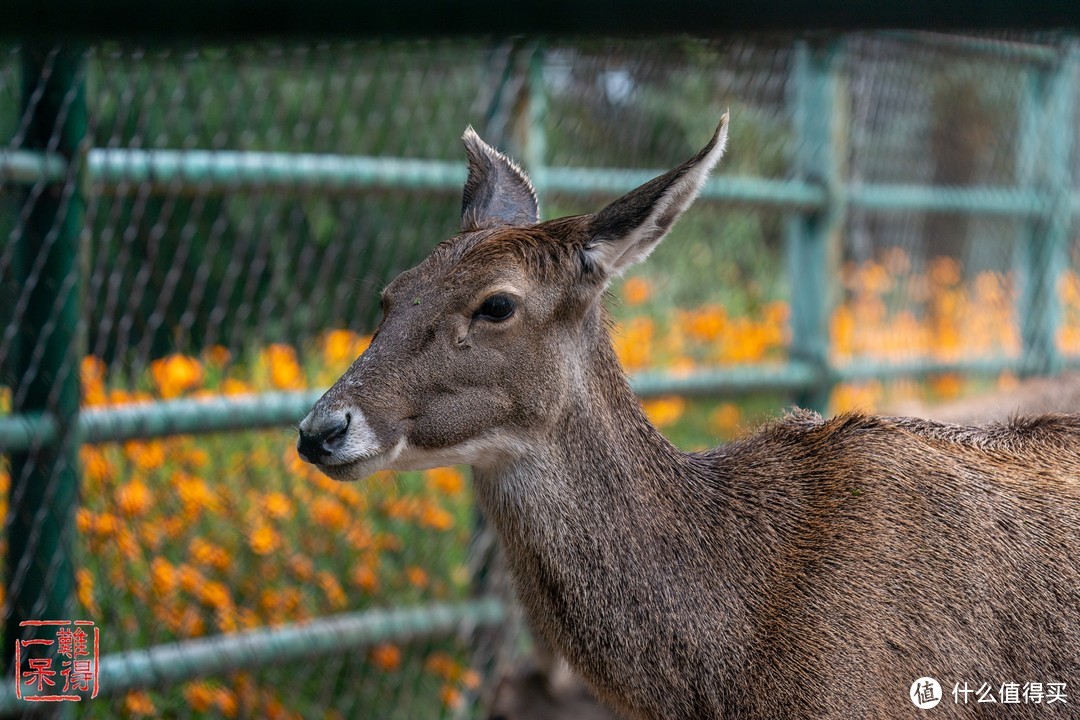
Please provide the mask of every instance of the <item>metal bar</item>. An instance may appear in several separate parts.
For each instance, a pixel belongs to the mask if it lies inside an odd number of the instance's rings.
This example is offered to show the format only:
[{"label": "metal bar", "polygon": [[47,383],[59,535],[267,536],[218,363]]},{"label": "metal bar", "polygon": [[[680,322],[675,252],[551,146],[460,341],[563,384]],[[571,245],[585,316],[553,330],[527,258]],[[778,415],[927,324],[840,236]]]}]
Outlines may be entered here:
[{"label": "metal bar", "polygon": [[[389,188],[457,192],[466,177],[464,167],[456,162],[404,158],[226,151],[97,149],[88,152],[88,175],[100,192],[120,194],[147,188],[162,190],[188,189],[203,192],[226,192],[244,189],[317,190],[328,192],[350,192],[374,188]],[[884,183],[865,183],[835,187],[836,196],[849,206],[884,212],[960,212],[996,216],[1036,216],[1054,200],[1052,196],[1033,187],[945,187]],[[806,211],[825,207],[828,198],[822,186],[802,181],[749,177],[721,177],[710,180],[702,190],[702,199],[750,204],[787,206]],[[620,195],[661,174],[662,170],[635,170],[536,166],[529,162],[530,171],[547,192],[576,195]],[[65,171],[62,158],[25,151],[0,153],[0,179],[19,184],[55,179]],[[1080,213],[1080,195],[1068,194],[1069,213]]]},{"label": "metal bar", "polygon": [[795,155],[795,171],[800,179],[817,184],[828,199],[824,206],[803,211],[790,217],[787,235],[787,252],[792,314],[791,358],[814,367],[819,382],[797,394],[797,404],[821,411],[826,407],[831,389],[831,373],[829,355],[829,317],[835,300],[829,279],[836,276],[834,266],[839,260],[839,237],[845,211],[840,185],[839,153],[836,149],[838,50],[834,44],[815,47],[805,40],[796,44],[793,66],[791,110],[799,137]]},{"label": "metal bar", "polygon": [[205,399],[188,399],[86,410],[80,419],[80,433],[84,442],[96,443],[181,434],[200,434],[234,430],[247,430],[272,427],[298,423],[321,395],[322,390],[290,393],[270,393],[248,396]]},{"label": "metal bar", "polygon": [[[304,623],[191,640],[102,656],[98,670],[99,695],[112,695],[133,689],[173,685],[193,678],[217,675],[241,669],[251,669],[300,661],[323,654],[352,650],[384,642],[402,643],[451,634],[465,628],[501,625],[508,614],[497,598],[483,598],[454,604],[444,603],[399,610],[371,610],[339,615]],[[17,698],[10,682],[0,685],[0,714],[25,709],[26,703]]]},{"label": "metal bar", "polygon": [[1058,281],[1067,265],[1069,232],[1072,221],[1072,160],[1075,107],[1074,101],[1076,69],[1073,52],[1065,50],[1054,64],[1040,68],[1028,77],[1028,101],[1021,110],[1021,139],[1017,164],[1021,181],[1032,184],[1044,192],[1047,197],[1040,213],[1025,225],[1019,245],[1023,281],[1020,303],[1021,334],[1024,351],[1023,374],[1053,374],[1061,368],[1061,360],[1057,337],[1063,313]]},{"label": "metal bar", "polygon": [[132,192],[140,186],[197,189],[202,192],[218,192],[249,188],[317,189],[344,191],[377,187],[395,187],[432,190],[459,190],[467,177],[464,163],[416,159],[292,153],[237,152],[239,151],[94,149],[88,155],[89,174],[102,190],[114,192]]},{"label": "metal bar", "polygon": [[[834,369],[834,376],[837,382],[858,382],[872,380],[888,380],[902,378],[920,378],[933,375],[952,374],[979,375],[995,375],[1008,371],[1018,371],[1021,367],[1021,359],[1017,357],[998,357],[996,358],[976,358],[951,361],[924,359],[890,363],[884,363],[873,361],[856,361]],[[1075,361],[1080,368],[1080,358],[1076,358]]]},{"label": "metal bar", "polygon": [[[150,404],[89,409],[82,412],[79,419],[79,436],[82,442],[97,443],[182,434],[198,434],[259,429],[294,424],[304,416],[322,393],[316,390],[293,393],[268,393],[238,398],[217,398],[210,400],[177,400]],[[706,369],[686,374],[651,372],[637,374],[630,379],[631,387],[642,398],[676,394],[691,396],[734,396],[762,392],[796,393],[810,388],[821,381],[820,372],[811,364],[794,360],[770,365],[740,366]],[[833,368],[828,378],[835,382],[922,376],[947,373],[988,374],[1021,370],[1022,358],[1003,357],[944,361],[923,359],[897,363],[861,361]],[[58,426],[52,414],[33,414],[0,417],[0,451],[19,452],[54,441]],[[1080,357],[1063,358],[1063,369],[1080,369]]]},{"label": "metal bar", "polygon": [[[80,158],[87,130],[84,49],[74,46],[42,47],[29,44],[21,50],[22,110],[29,118],[23,138],[23,147],[60,154],[67,159],[64,183],[26,193],[24,204],[30,210],[18,236],[16,282],[23,284],[27,298],[21,314],[12,370],[12,409],[17,414],[49,414],[57,427],[46,442],[12,454],[8,546],[6,557],[7,607],[4,648],[37,635],[35,627],[21,627],[22,621],[65,618],[69,611],[74,591],[74,564],[73,529],[79,482],[77,425],[80,405],[78,260],[84,208],[80,179]],[[4,665],[10,670],[15,658],[5,652]]]},{"label": "metal bar", "polygon": [[818,369],[811,364],[794,361],[786,364],[735,367],[706,370],[684,375],[674,375],[656,372],[638,374],[631,379],[631,385],[637,395],[643,398],[665,395],[704,396],[730,396],[772,391],[790,393],[805,391],[820,381]]},{"label": "metal bar", "polygon": [[[240,189],[314,189],[343,192],[382,187],[458,192],[466,177],[465,165],[458,162],[379,157],[224,151],[174,150],[93,149],[88,156],[88,172],[94,184],[103,192],[124,193],[147,187],[163,189],[196,189],[202,192],[222,192]],[[662,174],[664,170],[631,170],[587,168],[550,168],[539,166],[529,168],[547,192],[572,194],[621,195]],[[800,182],[745,177],[712,179],[703,189],[701,197],[708,199],[814,207],[824,203],[825,197],[820,188]]]},{"label": "metal bar", "polygon": [[[700,195],[701,199],[811,208],[825,205],[826,195],[820,187],[800,181],[745,177],[717,177],[707,182]],[[621,195],[662,174],[661,170],[615,170],[588,168],[561,168],[545,168],[542,175],[544,187],[549,192],[582,195]]]},{"label": "metal bar", "polygon": [[853,207],[884,212],[964,212],[973,214],[1015,216],[1033,216],[1042,212],[1049,200],[1046,195],[1029,188],[971,187],[940,187],[898,184],[862,184],[845,187],[846,202]]},{"label": "metal bar", "polygon": [[[201,434],[237,430],[248,430],[294,424],[300,421],[320,396],[321,390],[290,393],[267,393],[248,396],[205,399],[185,399],[153,403],[114,406],[84,410],[78,418],[77,433],[80,442],[97,443],[182,434]],[[56,418],[49,414],[38,413],[0,417],[0,448],[6,452],[21,452],[53,442],[58,432]]]},{"label": "metal bar", "polygon": [[11,453],[21,453],[32,449],[49,445],[55,443],[59,433],[58,424],[54,414],[39,411],[23,414],[0,417],[0,452]]},{"label": "metal bar", "polygon": [[936,32],[918,31],[886,31],[881,34],[904,42],[953,51],[958,51],[968,55],[976,54],[981,55],[986,59],[1009,62],[1026,62],[1050,65],[1057,61],[1058,55],[1055,48],[1046,46],[1007,40],[999,40],[989,37],[976,37]]},{"label": "metal bar", "polygon": [[39,152],[17,149],[0,149],[0,183],[33,184],[41,182],[50,183],[59,181],[65,178],[67,173],[67,160],[60,154],[49,152]]}]

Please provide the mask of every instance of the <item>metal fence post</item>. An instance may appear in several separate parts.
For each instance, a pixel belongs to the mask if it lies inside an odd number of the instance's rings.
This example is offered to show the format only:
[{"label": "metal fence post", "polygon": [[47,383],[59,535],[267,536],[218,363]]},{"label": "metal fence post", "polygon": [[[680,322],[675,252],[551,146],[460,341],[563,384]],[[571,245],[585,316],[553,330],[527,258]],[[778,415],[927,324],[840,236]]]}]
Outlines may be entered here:
[{"label": "metal fence post", "polygon": [[55,48],[29,46],[22,49],[22,150],[56,152],[69,160],[65,180],[50,184],[43,181],[25,190],[25,214],[17,240],[19,294],[21,310],[18,343],[11,369],[13,413],[44,413],[54,418],[59,430],[54,439],[12,454],[7,566],[7,612],[4,652],[8,668],[13,662],[14,642],[33,636],[33,628],[20,626],[21,621],[68,619],[74,590],[74,516],[78,492],[78,417],[80,397],[78,343],[79,296],[78,259],[84,207],[80,181],[82,144],[88,127],[84,89],[85,61],[83,48],[71,46]]},{"label": "metal fence post", "polygon": [[815,369],[817,380],[813,386],[795,397],[799,405],[820,411],[826,410],[833,380],[829,359],[829,320],[835,297],[831,281],[839,255],[839,243],[844,213],[839,160],[835,142],[840,51],[835,41],[819,46],[801,40],[796,46],[789,91],[796,141],[794,156],[794,168],[797,179],[819,185],[826,191],[825,207],[793,213],[789,221],[787,240],[788,273],[791,290],[792,323],[791,358],[808,364]]},{"label": "metal fence post", "polygon": [[1021,372],[1026,375],[1052,374],[1061,370],[1063,363],[1057,339],[1062,320],[1062,303],[1059,291],[1060,278],[1068,263],[1068,239],[1072,221],[1072,164],[1075,109],[1076,49],[1070,42],[1055,62],[1038,68],[1028,76],[1026,101],[1021,108],[1021,135],[1018,150],[1017,179],[1020,184],[1034,186],[1046,200],[1042,213],[1024,222],[1020,238],[1021,295],[1019,308],[1023,352]]}]

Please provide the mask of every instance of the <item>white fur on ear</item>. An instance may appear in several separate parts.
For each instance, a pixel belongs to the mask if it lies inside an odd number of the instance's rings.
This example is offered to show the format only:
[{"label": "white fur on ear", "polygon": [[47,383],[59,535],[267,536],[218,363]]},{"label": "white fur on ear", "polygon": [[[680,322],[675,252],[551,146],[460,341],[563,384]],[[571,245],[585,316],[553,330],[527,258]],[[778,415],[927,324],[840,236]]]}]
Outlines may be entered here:
[{"label": "white fur on ear", "polygon": [[712,170],[724,154],[728,132],[728,113],[725,113],[709,143],[690,160],[630,192],[609,205],[593,217],[590,227],[590,239],[584,250],[586,263],[612,278],[621,275],[627,268],[645,259],[668,233],[678,218],[695,200]]}]

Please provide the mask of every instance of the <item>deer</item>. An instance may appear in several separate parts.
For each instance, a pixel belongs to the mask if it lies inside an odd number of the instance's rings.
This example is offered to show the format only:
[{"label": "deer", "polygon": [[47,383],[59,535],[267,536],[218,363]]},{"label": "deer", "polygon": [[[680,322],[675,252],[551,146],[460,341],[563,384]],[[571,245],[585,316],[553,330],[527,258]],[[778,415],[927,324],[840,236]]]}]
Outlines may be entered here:
[{"label": "deer", "polygon": [[932,677],[951,717],[989,717],[971,690],[1017,683],[1067,691],[1064,705],[1011,704],[1007,717],[1045,717],[1052,708],[1074,713],[1080,693],[1080,415],[1045,415],[978,427],[853,412],[830,418],[795,408],[737,440],[700,452],[682,452],[650,424],[613,350],[605,299],[611,282],[651,253],[697,196],[728,144],[726,112],[707,145],[691,158],[590,214],[540,221],[538,197],[526,171],[468,127],[463,137],[467,161],[460,229],[387,285],[381,295],[382,318],[367,349],[318,401],[299,425],[298,453],[332,479],[355,482],[383,470],[405,471],[460,464],[472,466],[474,498],[501,543],[517,597],[532,629],[616,711],[630,718],[914,718]]}]

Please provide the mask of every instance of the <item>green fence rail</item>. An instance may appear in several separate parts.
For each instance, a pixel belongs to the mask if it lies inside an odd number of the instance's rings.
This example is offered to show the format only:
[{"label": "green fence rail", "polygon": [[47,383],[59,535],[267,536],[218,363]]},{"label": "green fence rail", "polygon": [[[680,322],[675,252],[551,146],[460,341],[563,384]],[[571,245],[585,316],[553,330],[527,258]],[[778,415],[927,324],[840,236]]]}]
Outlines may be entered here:
[{"label": "green fence rail", "polygon": [[[417,608],[367,611],[325,618],[313,623],[247,631],[209,638],[186,641],[100,657],[97,678],[99,695],[114,695],[133,689],[171,685],[195,678],[217,675],[239,668],[254,669],[387,642],[405,643],[418,639],[451,635],[465,627],[473,629],[498,626],[507,620],[504,605],[492,597],[458,604],[433,604]],[[18,698],[10,684],[0,685],[0,715],[26,708],[26,702]]]},{"label": "green fence rail", "polygon": [[[632,379],[639,395],[729,395],[767,390],[788,393],[821,410],[832,386],[840,381],[924,376],[942,373],[1046,373],[1080,365],[1080,358],[1061,358],[1055,340],[1062,316],[1056,281],[1065,266],[1068,229],[1080,207],[1080,196],[1074,192],[1072,160],[1078,54],[1075,40],[1016,52],[1032,63],[1027,79],[1030,99],[1021,121],[1021,152],[1025,158],[1054,158],[1049,162],[1021,161],[1020,184],[1014,187],[942,187],[849,181],[843,177],[839,77],[843,41],[797,42],[788,100],[798,141],[792,178],[721,177],[708,182],[702,194],[707,201],[772,206],[788,214],[787,250],[792,301],[790,360],[776,365],[717,369],[681,375],[646,373]],[[318,396],[316,391],[206,400],[183,400],[78,411],[78,381],[70,355],[78,346],[76,322],[81,194],[117,195],[185,187],[212,194],[240,189],[358,193],[371,188],[458,192],[465,176],[461,163],[402,158],[191,150],[151,150],[86,148],[82,50],[68,47],[52,54],[29,48],[23,52],[24,74],[35,79],[50,64],[43,102],[28,80],[25,99],[30,127],[46,128],[38,137],[31,131],[20,148],[0,151],[0,182],[28,190],[45,186],[77,195],[36,204],[37,218],[22,238],[25,256],[38,256],[35,244],[52,243],[51,259],[35,278],[39,313],[25,315],[27,346],[39,344],[32,333],[46,333],[44,354],[21,354],[17,373],[44,378],[42,388],[20,397],[11,414],[0,418],[0,448],[17,467],[33,458],[34,472],[12,472],[23,483],[12,491],[12,517],[33,519],[39,526],[10,528],[8,643],[23,619],[66,613],[72,592],[70,552],[66,566],[51,563],[72,516],[78,483],[76,449],[83,443],[273,427],[298,422]],[[1028,279],[1021,302],[1023,356],[942,362],[832,364],[827,349],[839,234],[846,213],[855,208],[885,212],[951,212],[1015,218],[1022,221],[1023,269]],[[296,659],[323,651],[450,632],[462,623],[497,625],[506,613],[495,599],[453,606],[370,612],[290,627],[151,648],[103,658],[100,669],[102,688],[113,691],[171,683],[197,675]],[[535,156],[531,171],[541,194],[610,195],[627,191],[661,171],[544,167],[544,137],[533,137],[527,144]],[[0,712],[15,710],[17,701],[2,687]],[[48,578],[15,578],[28,567],[53,574]],[[905,40],[926,43],[957,41],[903,33]],[[38,602],[44,588],[49,587],[49,605]],[[25,555],[47,560],[23,563]]]}]

